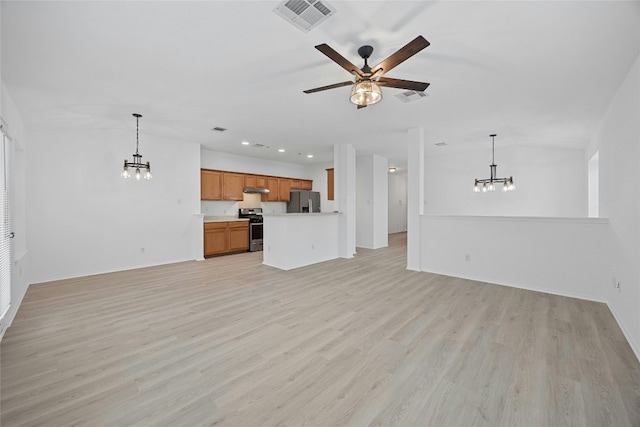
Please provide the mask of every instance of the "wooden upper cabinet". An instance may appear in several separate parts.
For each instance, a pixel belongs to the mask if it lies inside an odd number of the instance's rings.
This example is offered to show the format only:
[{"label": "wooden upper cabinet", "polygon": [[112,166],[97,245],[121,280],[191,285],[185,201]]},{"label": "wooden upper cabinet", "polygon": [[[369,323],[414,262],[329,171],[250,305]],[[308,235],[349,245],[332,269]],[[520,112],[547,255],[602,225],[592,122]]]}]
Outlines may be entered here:
[{"label": "wooden upper cabinet", "polygon": [[262,201],[279,201],[279,179],[275,177],[266,177],[266,187],[271,191],[267,194],[262,194]]},{"label": "wooden upper cabinet", "polygon": [[267,177],[263,176],[256,176],[256,187],[259,188],[268,188],[268,186]]},{"label": "wooden upper cabinet", "polygon": [[222,200],[222,172],[209,170],[201,170],[201,200]]},{"label": "wooden upper cabinet", "polygon": [[279,201],[289,202],[290,200],[290,193],[292,180],[290,179],[280,178],[279,181]]},{"label": "wooden upper cabinet", "polygon": [[243,191],[245,179],[245,175],[236,173],[224,172],[223,175],[223,200],[239,201],[243,201]]},{"label": "wooden upper cabinet", "polygon": [[270,190],[269,193],[261,195],[261,201],[266,202],[290,202],[290,190],[312,190],[313,186],[312,180],[257,175],[206,169],[201,169],[201,200],[226,201],[241,201],[245,198],[243,191],[245,187],[260,188],[266,188]]},{"label": "wooden upper cabinet", "polygon": [[245,175],[244,180],[244,186],[247,187],[257,187],[257,176],[255,175]]},{"label": "wooden upper cabinet", "polygon": [[330,169],[326,169],[327,173],[327,200],[334,200],[334,168],[328,168]]}]

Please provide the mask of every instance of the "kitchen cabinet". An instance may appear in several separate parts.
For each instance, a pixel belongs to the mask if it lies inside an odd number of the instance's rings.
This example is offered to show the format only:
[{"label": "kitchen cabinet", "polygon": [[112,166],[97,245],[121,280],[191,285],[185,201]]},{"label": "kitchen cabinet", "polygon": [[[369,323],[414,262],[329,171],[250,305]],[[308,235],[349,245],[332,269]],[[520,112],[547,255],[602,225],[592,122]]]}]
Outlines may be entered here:
[{"label": "kitchen cabinet", "polygon": [[208,170],[201,170],[201,200],[222,200],[222,172],[218,171]]},{"label": "kitchen cabinet", "polygon": [[297,179],[290,179],[291,183],[290,189],[293,190],[312,190],[312,185],[313,181],[311,180]]},{"label": "kitchen cabinet", "polygon": [[227,172],[223,172],[223,190],[222,199],[230,201],[243,201],[243,191],[245,180],[245,175],[243,174]]},{"label": "kitchen cabinet", "polygon": [[229,231],[229,252],[248,251],[249,247],[249,224],[247,220],[242,222],[238,221],[236,222],[229,222],[228,233]]},{"label": "kitchen cabinet", "polygon": [[292,187],[291,184],[292,179],[288,179],[280,178],[278,183],[279,187],[279,196],[278,200],[282,202],[289,202],[290,200],[290,191]]},{"label": "kitchen cabinet", "polygon": [[330,169],[326,169],[327,173],[327,200],[334,200],[334,168],[328,168]]},{"label": "kitchen cabinet", "polygon": [[313,181],[311,180],[249,174],[216,170],[201,169],[201,200],[224,201],[244,201],[244,195],[243,191],[245,187],[258,188],[266,188],[270,190],[269,193],[261,195],[261,202],[290,202],[290,190],[312,190],[313,186]]},{"label": "kitchen cabinet", "polygon": [[259,188],[268,188],[268,186],[267,177],[258,175],[246,174],[244,183],[245,182],[244,186],[246,187]]},{"label": "kitchen cabinet", "polygon": [[267,188],[268,184],[267,181],[267,177],[263,176],[256,176],[256,187],[259,188]]},{"label": "kitchen cabinet", "polygon": [[248,221],[232,221],[226,222],[212,222],[204,224],[204,256],[207,257],[238,252],[248,251],[249,247],[249,225]]},{"label": "kitchen cabinet", "polygon": [[276,177],[267,177],[267,183],[266,187],[271,191],[267,194],[263,194],[261,199],[264,203],[265,201],[272,202],[279,201],[279,179]]},{"label": "kitchen cabinet", "polygon": [[214,223],[204,223],[204,257],[222,254],[228,252],[228,222],[216,222]]},{"label": "kitchen cabinet", "polygon": [[257,187],[257,176],[255,175],[245,175],[244,180],[244,186],[246,187],[250,187],[254,188]]}]

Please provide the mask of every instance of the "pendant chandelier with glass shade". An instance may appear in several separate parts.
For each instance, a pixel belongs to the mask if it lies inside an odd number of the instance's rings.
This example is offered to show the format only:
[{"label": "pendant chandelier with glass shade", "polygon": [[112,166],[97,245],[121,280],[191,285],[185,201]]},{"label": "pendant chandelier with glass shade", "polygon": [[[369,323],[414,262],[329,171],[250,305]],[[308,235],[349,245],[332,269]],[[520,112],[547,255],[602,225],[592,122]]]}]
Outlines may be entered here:
[{"label": "pendant chandelier with glass shade", "polygon": [[350,98],[350,102],[360,107],[364,107],[378,103],[382,100],[382,94],[380,88],[374,81],[368,79],[364,79],[355,84],[353,87]]},{"label": "pendant chandelier with glass shade", "polygon": [[[140,114],[134,113],[133,116],[136,117],[136,151],[133,155],[133,161],[131,162],[124,160],[124,167],[121,174],[122,178],[129,178],[131,175],[128,168],[135,168],[135,177],[138,181],[143,177],[146,179],[151,179],[152,177],[150,165],[150,162],[142,163],[142,156],[139,152],[139,118],[143,116]],[[142,174],[141,169],[144,169],[144,175]]]},{"label": "pendant chandelier with glass shade", "polygon": [[490,166],[490,178],[484,179],[475,179],[475,183],[473,189],[474,192],[482,192],[495,191],[496,185],[499,184],[503,184],[502,188],[504,192],[511,191],[515,189],[514,181],[512,175],[508,178],[497,178],[497,166],[494,159],[494,153],[495,149],[494,144],[494,139],[497,134],[488,135],[492,138],[492,163]]}]

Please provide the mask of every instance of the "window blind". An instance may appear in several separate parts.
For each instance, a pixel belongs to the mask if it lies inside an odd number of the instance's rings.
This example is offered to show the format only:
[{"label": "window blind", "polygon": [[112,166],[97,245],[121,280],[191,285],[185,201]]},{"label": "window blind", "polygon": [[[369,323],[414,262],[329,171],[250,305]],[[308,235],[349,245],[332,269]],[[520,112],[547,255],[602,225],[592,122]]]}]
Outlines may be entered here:
[{"label": "window blind", "polygon": [[0,331],[2,334],[4,327],[4,319],[10,306],[11,298],[11,281],[12,247],[11,241],[12,235],[11,195],[12,159],[12,141],[6,134],[6,126],[0,125],[2,137],[2,144],[0,164],[1,193],[0,198],[0,290]]}]

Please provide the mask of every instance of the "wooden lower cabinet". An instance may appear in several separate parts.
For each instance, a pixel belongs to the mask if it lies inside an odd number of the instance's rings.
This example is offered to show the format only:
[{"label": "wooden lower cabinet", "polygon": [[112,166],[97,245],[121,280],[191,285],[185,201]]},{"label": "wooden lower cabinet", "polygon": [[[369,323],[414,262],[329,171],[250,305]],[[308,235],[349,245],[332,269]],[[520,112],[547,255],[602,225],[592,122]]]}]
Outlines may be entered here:
[{"label": "wooden lower cabinet", "polygon": [[249,226],[248,222],[230,222],[228,230],[229,232],[229,252],[243,251],[247,251],[249,248]]},{"label": "wooden lower cabinet", "polygon": [[213,256],[239,252],[248,251],[249,247],[249,226],[248,221],[231,221],[229,222],[212,222],[204,224],[204,256],[209,257]]},{"label": "wooden lower cabinet", "polygon": [[204,223],[204,256],[210,256],[222,254],[228,252],[228,222],[217,222],[213,223]]}]

